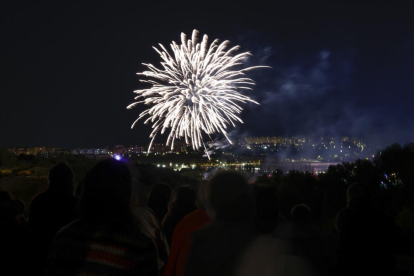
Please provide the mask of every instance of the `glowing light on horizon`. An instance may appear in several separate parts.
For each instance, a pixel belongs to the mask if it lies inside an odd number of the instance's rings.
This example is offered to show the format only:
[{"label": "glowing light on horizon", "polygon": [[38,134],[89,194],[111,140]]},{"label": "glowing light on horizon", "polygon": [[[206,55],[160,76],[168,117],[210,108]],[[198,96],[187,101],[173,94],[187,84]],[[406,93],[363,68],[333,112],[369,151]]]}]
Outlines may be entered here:
[{"label": "glowing light on horizon", "polygon": [[229,41],[220,42],[216,39],[208,46],[208,36],[204,34],[201,44],[197,42],[198,31],[194,29],[191,39],[187,39],[185,33],[181,34],[181,45],[177,45],[174,41],[170,44],[173,54],[169,53],[163,45],[159,44],[160,49],[153,47],[162,59],[162,69],[157,68],[153,65],[142,63],[149,69],[138,74],[152,79],[139,80],[142,82],[151,84],[150,88],[133,91],[138,95],[135,100],[142,99],[131,104],[126,108],[130,109],[141,103],[151,106],[142,112],[132,125],[132,129],[141,118],[148,117],[143,124],[152,123],[151,142],[147,151],[149,151],[158,132],[162,134],[168,129],[170,129],[166,145],[174,149],[174,140],[184,137],[186,143],[191,145],[193,149],[203,148],[209,155],[202,138],[204,134],[210,135],[216,133],[222,133],[231,145],[232,143],[226,130],[229,124],[235,128],[235,122],[243,123],[239,116],[242,111],[239,103],[259,103],[237,91],[241,89],[253,89],[248,86],[256,84],[252,79],[245,77],[245,72],[254,69],[268,66],[255,66],[237,70],[233,67],[242,65],[244,60],[251,55],[248,51],[233,55],[241,47],[237,46],[227,49]]},{"label": "glowing light on horizon", "polygon": [[114,154],[114,159],[118,161],[120,161],[122,159],[120,155],[116,154],[115,156]]}]

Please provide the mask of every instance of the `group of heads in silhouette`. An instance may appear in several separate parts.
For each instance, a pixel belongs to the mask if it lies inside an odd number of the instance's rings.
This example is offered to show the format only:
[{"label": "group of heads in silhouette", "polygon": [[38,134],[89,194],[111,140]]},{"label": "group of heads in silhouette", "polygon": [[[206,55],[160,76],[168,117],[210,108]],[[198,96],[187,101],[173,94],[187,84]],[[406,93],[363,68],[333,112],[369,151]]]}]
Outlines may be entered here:
[{"label": "group of heads in silhouette", "polygon": [[[81,273],[110,273],[114,275],[135,274],[158,275],[166,267],[167,275],[250,275],[255,272],[251,268],[260,263],[257,254],[252,258],[247,252],[256,252],[257,244],[261,252],[266,252],[266,248],[273,243],[271,251],[286,256],[300,256],[308,259],[312,265],[323,266],[322,257],[310,247],[318,247],[318,234],[312,226],[312,211],[306,204],[297,204],[291,211],[291,228],[278,227],[280,220],[278,213],[279,207],[275,190],[249,185],[243,175],[233,171],[222,171],[217,173],[208,181],[202,181],[195,189],[185,185],[171,189],[166,183],[155,183],[148,194],[138,180],[133,178],[127,165],[115,159],[110,159],[99,162],[86,173],[84,179],[74,186],[74,173],[68,164],[61,162],[50,169],[48,177],[49,187],[33,199],[30,209],[29,227],[35,239],[36,256],[32,256],[34,271],[46,272],[50,275],[73,275]],[[381,242],[383,248],[376,246],[376,239],[392,230],[385,218],[373,205],[369,190],[362,184],[357,183],[350,186],[347,192],[348,206],[338,214],[336,225],[339,234],[338,267],[337,274],[363,271],[392,272],[395,267],[392,254],[392,244]],[[21,201],[12,200],[6,192],[0,192],[0,216],[2,221],[13,220],[24,212],[25,207]],[[267,235],[272,241],[265,244],[255,243],[258,234]],[[379,265],[373,270],[371,257],[382,259],[383,265]],[[372,254],[361,261],[360,256],[353,251],[363,248],[364,254]],[[242,261],[247,266],[242,274],[238,268]],[[187,233],[179,238],[176,229]],[[308,270],[323,274],[322,269]],[[279,271],[280,267],[274,267],[268,271]],[[299,259],[289,258],[289,263]],[[279,240],[285,241],[280,246]],[[175,259],[171,265],[173,254]],[[378,234],[371,233],[377,230]]]}]

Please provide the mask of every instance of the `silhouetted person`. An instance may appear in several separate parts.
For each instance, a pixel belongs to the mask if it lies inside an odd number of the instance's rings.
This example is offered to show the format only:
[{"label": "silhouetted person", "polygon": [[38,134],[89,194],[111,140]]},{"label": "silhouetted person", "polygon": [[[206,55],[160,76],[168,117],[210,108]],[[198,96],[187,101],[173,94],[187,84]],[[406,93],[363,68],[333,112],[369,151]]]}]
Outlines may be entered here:
[{"label": "silhouetted person", "polygon": [[131,190],[131,178],[128,168],[120,162],[113,159],[109,159],[98,163],[86,173],[83,190],[80,201],[81,218],[61,229],[54,239],[49,254],[47,262],[47,275],[158,275],[157,252],[152,240],[143,234],[132,225],[130,208]]},{"label": "silhouetted person", "polygon": [[78,197],[79,199],[81,196],[84,184],[84,179],[81,180],[77,183],[75,188],[74,191],[74,195]]},{"label": "silhouetted person", "polygon": [[25,208],[24,203],[19,200],[13,200],[6,191],[0,191],[0,257],[1,255],[0,275],[26,275],[31,271],[28,267],[29,253],[28,251],[29,235],[28,231],[20,225],[16,217],[24,213]]},{"label": "silhouetted person", "polygon": [[338,275],[395,275],[395,258],[393,252],[393,239],[395,239],[395,229],[391,221],[381,212],[373,207],[372,199],[368,188],[362,184],[357,183],[350,186],[347,191],[347,199],[348,203],[347,207],[338,213],[336,223],[337,230],[339,234],[339,248],[337,254],[337,269]]},{"label": "silhouetted person", "polygon": [[315,270],[321,275],[326,274],[327,268],[323,258],[322,248],[323,246],[322,242],[322,238],[320,234],[312,224],[312,216],[311,209],[305,204],[298,204],[292,208],[291,215],[292,226],[292,230],[291,236],[289,240],[290,244],[293,253],[298,256],[302,256],[310,260]]},{"label": "silhouetted person", "polygon": [[184,273],[185,276],[222,275],[231,276],[237,273],[237,266],[244,251],[255,236],[256,232],[255,227],[255,204],[247,182],[242,175],[235,172],[227,171],[217,173],[211,180],[207,189],[208,199],[207,212],[212,220],[210,224],[204,228],[194,232],[191,250]]},{"label": "silhouetted person", "polygon": [[268,233],[272,233],[274,231],[279,219],[278,212],[279,214],[279,203],[274,189],[263,188],[253,185],[255,199],[257,211],[256,222],[257,231],[264,234]]},{"label": "silhouetted person", "polygon": [[168,207],[168,213],[163,217],[162,224],[165,235],[166,235],[169,246],[171,245],[173,233],[175,228],[179,221],[187,215],[192,212],[196,209],[196,198],[194,190],[190,187],[185,186],[181,186],[175,188],[172,194]]},{"label": "silhouetted person", "polygon": [[38,260],[39,269],[44,271],[45,259],[53,238],[59,229],[78,218],[78,199],[74,194],[74,175],[70,166],[62,161],[51,168],[48,175],[48,186],[46,190],[36,196],[31,203],[29,217],[29,226],[34,236],[35,256]]},{"label": "silhouetted person", "polygon": [[[145,190],[144,186],[136,179],[133,179],[132,182],[132,189],[131,202],[131,206],[139,206],[148,207],[148,197]],[[153,210],[151,211],[155,214]]]},{"label": "silhouetted person", "polygon": [[291,211],[291,217],[292,223],[296,224],[297,225],[301,225],[308,226],[311,222],[311,217],[312,217],[310,208],[305,204],[298,204],[293,207]]},{"label": "silhouetted person", "polygon": [[300,204],[293,207],[291,212],[292,222],[279,223],[275,231],[272,235],[262,235],[256,238],[246,251],[240,264],[238,271],[240,276],[263,276],[286,275],[294,276],[311,275],[325,275],[324,267],[319,252],[321,246],[319,237],[316,231],[311,225],[311,215],[310,208],[304,204]]},{"label": "silhouetted person", "polygon": [[161,224],[152,210],[146,206],[148,200],[147,199],[144,188],[138,181],[134,180],[132,188],[131,207],[132,220],[134,225],[144,234],[150,238],[151,238],[157,248],[158,262],[159,269],[163,268],[167,261],[169,253],[169,247],[164,233],[163,232]]},{"label": "silhouetted person", "polygon": [[159,221],[161,222],[168,211],[168,204],[170,200],[172,191],[170,186],[165,183],[159,182],[154,185],[151,189],[148,199],[148,203],[147,207],[148,207],[154,211]]},{"label": "silhouetted person", "polygon": [[210,219],[206,211],[207,205],[207,181],[203,181],[197,186],[196,193],[196,204],[198,209],[184,217],[176,226],[173,235],[170,253],[167,264],[164,271],[164,276],[179,276],[183,275],[185,266],[191,249],[192,239],[192,233],[197,230],[204,228],[210,221]]}]

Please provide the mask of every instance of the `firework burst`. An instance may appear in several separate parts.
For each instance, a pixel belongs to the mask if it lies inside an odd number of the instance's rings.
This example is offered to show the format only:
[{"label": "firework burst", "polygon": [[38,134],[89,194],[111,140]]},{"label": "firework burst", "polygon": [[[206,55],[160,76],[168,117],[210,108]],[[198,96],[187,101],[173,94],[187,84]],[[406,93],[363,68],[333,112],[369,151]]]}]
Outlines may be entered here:
[{"label": "firework burst", "polygon": [[139,81],[151,84],[150,88],[133,91],[138,95],[135,100],[142,99],[131,104],[127,108],[131,108],[138,104],[143,103],[151,107],[143,111],[132,125],[131,129],[141,119],[148,116],[144,123],[148,125],[151,121],[153,130],[150,136],[152,139],[148,149],[150,149],[157,134],[170,130],[166,144],[174,148],[174,140],[184,137],[187,144],[191,144],[193,149],[205,148],[203,140],[203,134],[209,135],[221,132],[232,145],[226,130],[228,125],[235,126],[235,122],[243,123],[239,116],[242,110],[239,104],[248,102],[259,103],[237,91],[243,89],[250,89],[254,83],[252,79],[245,77],[245,72],[257,68],[267,66],[256,66],[237,70],[233,68],[239,66],[252,54],[248,52],[233,54],[241,47],[237,46],[228,49],[229,41],[220,42],[216,39],[208,46],[208,36],[204,35],[201,43],[197,43],[198,30],[194,30],[191,39],[187,39],[185,33],[181,34],[181,45],[177,45],[174,41],[170,44],[172,51],[171,55],[163,45],[159,44],[160,49],[153,47],[162,59],[162,70],[151,64],[144,64],[149,70],[137,74],[150,78]]}]

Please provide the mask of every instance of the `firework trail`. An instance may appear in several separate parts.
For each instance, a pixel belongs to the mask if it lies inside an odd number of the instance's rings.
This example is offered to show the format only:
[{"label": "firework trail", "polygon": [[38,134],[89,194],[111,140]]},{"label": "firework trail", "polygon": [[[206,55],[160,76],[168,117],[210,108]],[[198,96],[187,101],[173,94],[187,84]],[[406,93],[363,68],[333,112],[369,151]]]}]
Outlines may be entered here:
[{"label": "firework trail", "polygon": [[248,102],[259,103],[238,92],[239,89],[252,89],[248,86],[255,84],[252,79],[245,77],[245,72],[253,69],[268,66],[257,66],[236,70],[232,67],[242,65],[246,58],[252,54],[248,52],[233,54],[241,47],[237,46],[227,49],[229,41],[220,42],[217,38],[208,47],[208,36],[204,35],[201,43],[197,43],[198,30],[194,30],[191,39],[187,39],[185,33],[181,34],[181,46],[173,41],[170,45],[173,53],[169,53],[163,45],[159,44],[160,49],[153,47],[162,58],[162,69],[158,69],[154,65],[143,63],[149,70],[137,74],[152,78],[139,81],[151,84],[151,88],[133,91],[138,95],[135,100],[142,99],[131,104],[126,108],[130,109],[138,104],[143,103],[152,107],[141,113],[136,121],[132,124],[131,129],[143,117],[148,116],[144,123],[152,123],[153,130],[150,136],[151,140],[148,152],[158,132],[162,134],[168,129],[170,129],[166,145],[172,144],[170,149],[174,149],[174,140],[184,137],[187,144],[191,144],[193,149],[198,149],[203,146],[207,153],[203,140],[203,134],[209,135],[221,132],[232,145],[226,130],[228,125],[235,126],[236,121],[243,123],[239,116],[242,110],[239,104]]}]

